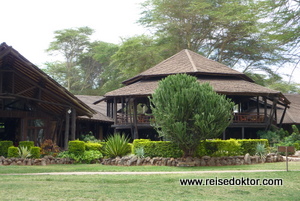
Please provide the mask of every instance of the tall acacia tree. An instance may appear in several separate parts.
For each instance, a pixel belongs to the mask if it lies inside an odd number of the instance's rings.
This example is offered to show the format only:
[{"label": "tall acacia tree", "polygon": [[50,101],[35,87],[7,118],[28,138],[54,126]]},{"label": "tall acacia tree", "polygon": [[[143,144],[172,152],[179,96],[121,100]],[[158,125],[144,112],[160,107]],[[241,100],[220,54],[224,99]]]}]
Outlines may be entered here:
[{"label": "tall acacia tree", "polygon": [[208,83],[203,84],[199,84],[196,77],[191,76],[184,74],[179,74],[175,75],[171,75],[160,81],[158,87],[149,99],[150,99],[151,107],[155,120],[153,124],[154,127],[160,135],[176,143],[183,151],[185,156],[193,156],[201,140],[218,137],[229,125],[233,116],[232,111],[235,103],[232,102],[223,95],[218,95]]},{"label": "tall acacia tree", "polygon": [[54,37],[55,40],[51,42],[49,47],[47,50],[50,54],[57,53],[65,58],[65,62],[66,72],[67,86],[66,86],[68,90],[72,90],[72,86],[76,81],[77,77],[74,74],[74,69],[76,66],[80,56],[85,52],[90,44],[90,36],[95,31],[88,27],[79,27],[79,28],[59,30],[54,32],[55,36]]},{"label": "tall acacia tree", "polygon": [[202,54],[207,57],[232,67],[237,67],[245,72],[258,69],[261,70],[270,71],[269,64],[274,64],[284,59],[280,53],[283,49],[279,45],[279,41],[274,40],[270,42],[268,33],[265,32],[267,24],[263,20],[270,11],[269,6],[270,1],[266,0],[247,0],[243,1],[237,0],[226,1],[222,0],[213,0],[209,1],[203,0],[147,0],[143,5],[144,7],[143,16],[139,21],[141,24],[153,29],[156,36],[164,40],[169,41],[169,47],[178,51],[186,48]]}]

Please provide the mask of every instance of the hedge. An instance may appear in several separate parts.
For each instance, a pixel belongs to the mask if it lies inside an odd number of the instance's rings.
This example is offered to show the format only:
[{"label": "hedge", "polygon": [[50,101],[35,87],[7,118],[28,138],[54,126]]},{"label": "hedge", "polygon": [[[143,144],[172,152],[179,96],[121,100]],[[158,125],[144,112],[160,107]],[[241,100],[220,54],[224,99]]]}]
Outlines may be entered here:
[{"label": "hedge", "polygon": [[32,141],[20,141],[19,143],[19,147],[27,147],[28,150],[30,150],[32,146],[33,147],[34,146],[34,142]]},{"label": "hedge", "polygon": [[7,157],[8,155],[8,148],[12,146],[13,146],[13,142],[11,141],[0,141],[0,156],[2,156]]},{"label": "hedge", "polygon": [[139,139],[133,141],[133,151],[135,154],[135,150],[142,147],[144,150],[144,157],[166,157],[166,158],[170,157],[177,158],[181,157],[183,153],[176,144],[173,143],[169,141],[152,141],[148,139]]},{"label": "hedge", "polygon": [[16,147],[12,146],[8,148],[8,157],[11,158],[15,158],[19,157],[19,152],[18,147]]},{"label": "hedge", "polygon": [[30,158],[37,158],[35,159],[40,158],[40,156],[41,148],[39,147],[34,146],[33,148],[32,146],[30,150],[31,156]]},{"label": "hedge", "polygon": [[95,151],[100,151],[100,153],[103,146],[102,144],[91,142],[85,142],[85,150],[88,151],[92,150]]},{"label": "hedge", "polygon": [[[259,142],[265,144],[265,147],[268,147],[268,140],[264,139],[247,139],[239,140],[233,139],[225,140],[216,139],[212,140],[205,140],[201,141],[197,151],[196,152],[196,156],[200,157],[205,156],[213,156],[217,157],[226,156],[232,156],[245,155],[247,152],[251,155],[255,155],[256,150],[256,146]],[[167,141],[152,141],[148,139],[137,139],[133,141],[133,152],[134,154],[136,149],[142,147],[144,150],[144,157],[172,157],[177,158],[182,156],[182,152],[177,145],[171,142]]]},{"label": "hedge", "polygon": [[84,154],[85,150],[85,142],[83,141],[76,140],[72,141],[69,141],[68,145],[69,147],[69,153],[72,153],[76,155],[80,155]]}]

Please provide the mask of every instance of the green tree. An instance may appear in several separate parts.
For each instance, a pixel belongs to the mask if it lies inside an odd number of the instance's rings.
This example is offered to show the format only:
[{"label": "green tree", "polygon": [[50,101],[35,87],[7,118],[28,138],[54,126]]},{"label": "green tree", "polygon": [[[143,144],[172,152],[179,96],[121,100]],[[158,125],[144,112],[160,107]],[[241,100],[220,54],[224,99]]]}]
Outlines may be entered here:
[{"label": "green tree", "polygon": [[86,52],[81,55],[78,63],[80,70],[81,81],[79,82],[80,90],[78,93],[91,94],[103,94],[101,89],[103,85],[111,79],[111,75],[108,73],[112,67],[111,62],[111,58],[118,50],[119,46],[111,43],[107,43],[102,41],[95,41],[90,44]]},{"label": "green tree", "polygon": [[125,80],[138,74],[147,69],[155,65],[164,59],[160,54],[162,50],[160,45],[159,47],[155,40],[151,37],[145,35],[137,36],[125,39],[120,46],[119,50],[112,57],[114,65],[121,74]]},{"label": "green tree", "polygon": [[78,81],[78,77],[74,76],[74,70],[77,66],[80,55],[87,51],[88,46],[90,45],[89,38],[91,34],[95,31],[88,27],[81,27],[79,28],[59,30],[54,32],[55,34],[54,38],[55,40],[51,42],[49,47],[46,51],[52,54],[57,53],[65,59],[64,63],[66,69],[65,73],[66,75],[65,77],[67,81],[67,86],[66,86],[68,90],[72,90],[73,85]]},{"label": "green tree", "polygon": [[245,72],[258,69],[270,71],[270,66],[284,59],[280,53],[284,49],[279,45],[279,41],[275,40],[270,41],[269,33],[265,31],[269,23],[264,23],[263,19],[271,12],[269,8],[269,1],[262,0],[258,1],[250,0],[245,1],[233,0],[231,1],[217,0],[208,1],[204,0],[149,0],[144,3],[143,17],[138,21],[143,25],[153,28],[156,37],[163,38],[162,40],[169,41],[169,47],[178,51],[186,48],[202,54],[207,57],[230,66],[239,68]]},{"label": "green tree", "polygon": [[150,99],[152,112],[155,119],[153,125],[160,135],[178,144],[178,145],[183,151],[185,156],[193,156],[193,155],[201,140],[218,137],[226,128],[230,124],[232,117],[232,110],[235,104],[232,102],[223,95],[218,95],[208,83],[203,84],[199,84],[196,77],[191,76],[184,74],[179,74],[177,75],[171,75],[159,82],[159,85]]}]

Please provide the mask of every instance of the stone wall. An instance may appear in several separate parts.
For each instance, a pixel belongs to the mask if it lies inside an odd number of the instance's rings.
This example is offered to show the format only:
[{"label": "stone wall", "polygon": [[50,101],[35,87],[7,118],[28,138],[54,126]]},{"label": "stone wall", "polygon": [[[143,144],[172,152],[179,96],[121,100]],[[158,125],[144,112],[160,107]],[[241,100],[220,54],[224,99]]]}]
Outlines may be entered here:
[{"label": "stone wall", "polygon": [[[279,162],[283,161],[282,155],[268,154],[265,160],[263,161],[257,156],[250,156],[248,153],[244,156],[217,157],[204,156],[200,158],[186,157],[188,158],[168,158],[156,157],[152,158],[148,157],[144,158],[140,158],[136,156],[132,156],[118,157],[111,159],[102,159],[96,162],[106,165],[131,166],[151,165],[156,166],[217,166],[236,165],[240,165],[255,164],[265,162],[269,163],[274,162]],[[50,156],[46,156],[40,159],[32,159],[10,158],[5,158],[1,156],[0,159],[0,165],[39,165],[62,164],[72,164],[75,162],[68,158],[57,158]]]},{"label": "stone wall", "polygon": [[271,163],[272,162],[279,162],[283,161],[282,155],[268,154],[264,161],[257,156],[250,156],[248,153],[244,156],[217,157],[204,156],[200,158],[186,157],[188,158],[168,158],[156,157],[152,158],[148,157],[144,158],[140,158],[136,156],[127,157],[117,157],[113,159],[103,159],[102,162],[103,165],[108,165],[129,166],[151,165],[158,166],[217,166],[236,165],[240,165],[255,164],[265,162]]}]

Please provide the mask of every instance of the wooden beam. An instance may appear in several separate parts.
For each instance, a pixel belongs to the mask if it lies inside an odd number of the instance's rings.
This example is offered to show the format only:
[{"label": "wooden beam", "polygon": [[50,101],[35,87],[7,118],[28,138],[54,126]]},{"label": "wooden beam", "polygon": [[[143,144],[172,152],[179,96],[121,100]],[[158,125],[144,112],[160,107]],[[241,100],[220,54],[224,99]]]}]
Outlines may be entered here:
[{"label": "wooden beam", "polygon": [[117,99],[115,96],[113,100],[114,101],[113,104],[113,114],[114,124],[117,124]]},{"label": "wooden beam", "polygon": [[279,127],[282,128],[282,124],[286,113],[287,107],[288,106],[286,106],[283,113],[281,118]]},{"label": "wooden beam", "polygon": [[66,150],[68,149],[69,133],[70,119],[69,110],[66,111],[65,122],[65,128],[64,143],[64,149]]},{"label": "wooden beam", "polygon": [[75,140],[76,132],[76,111],[73,107],[71,110],[71,140]]}]

